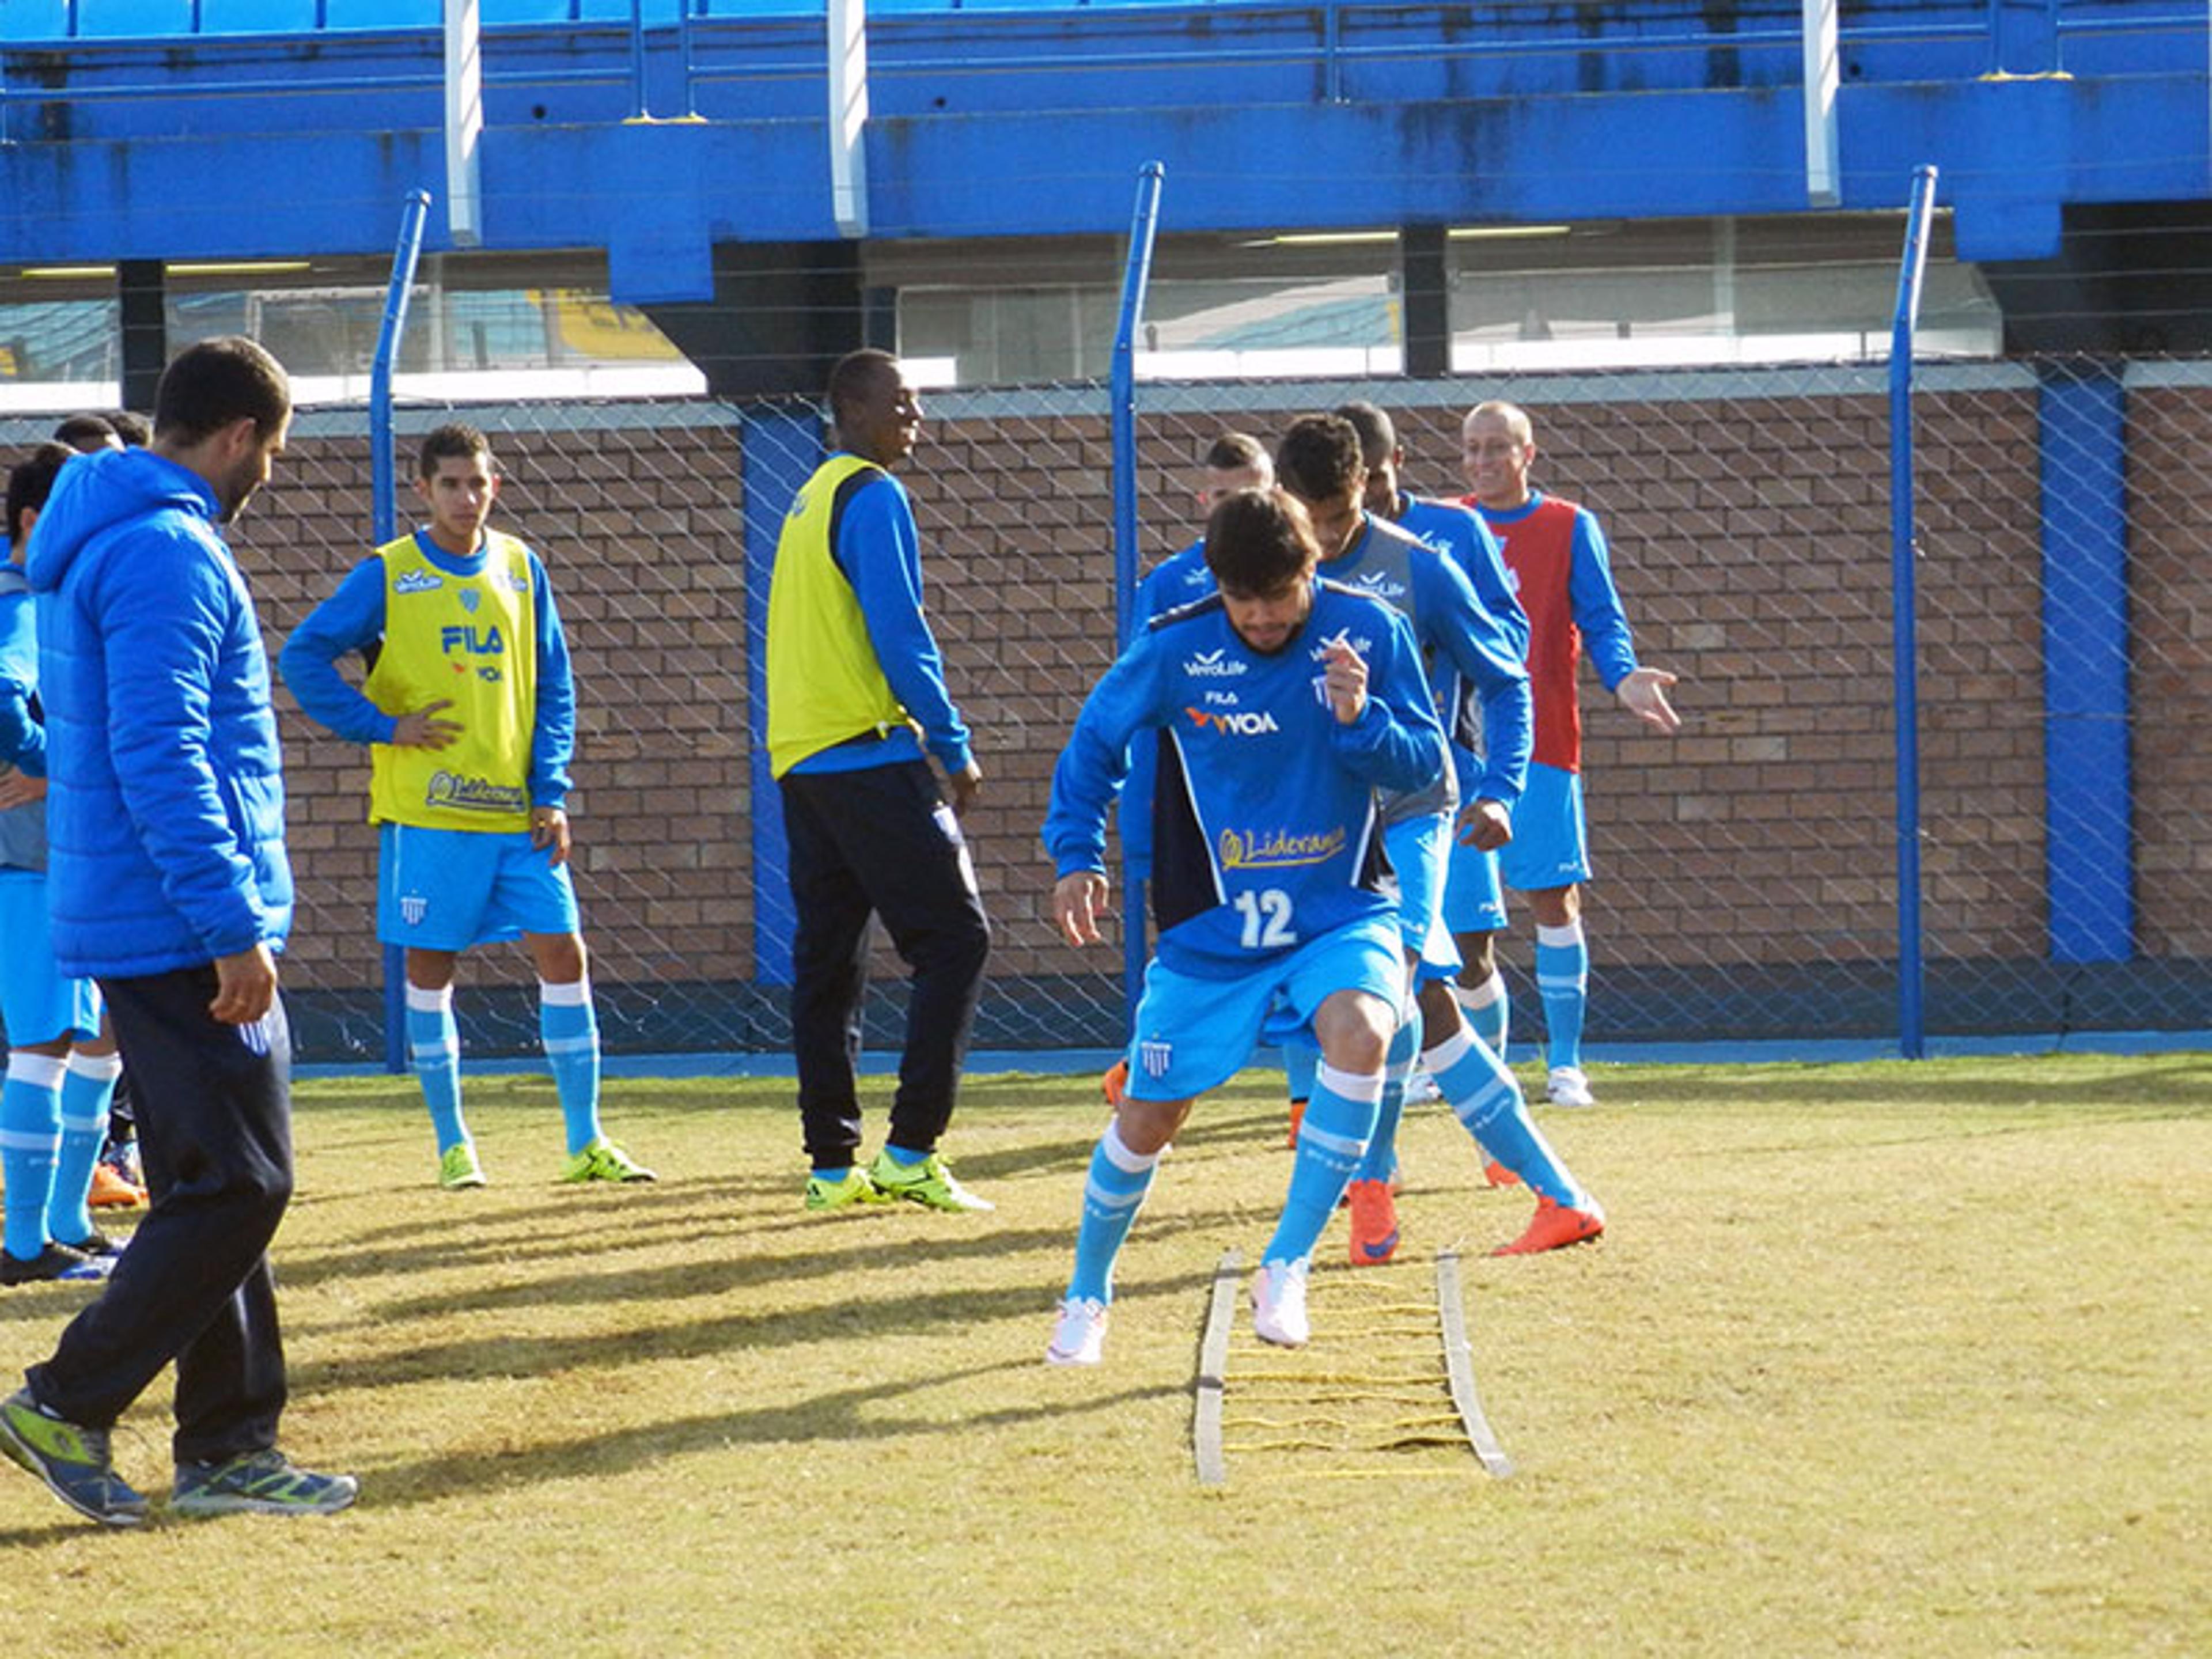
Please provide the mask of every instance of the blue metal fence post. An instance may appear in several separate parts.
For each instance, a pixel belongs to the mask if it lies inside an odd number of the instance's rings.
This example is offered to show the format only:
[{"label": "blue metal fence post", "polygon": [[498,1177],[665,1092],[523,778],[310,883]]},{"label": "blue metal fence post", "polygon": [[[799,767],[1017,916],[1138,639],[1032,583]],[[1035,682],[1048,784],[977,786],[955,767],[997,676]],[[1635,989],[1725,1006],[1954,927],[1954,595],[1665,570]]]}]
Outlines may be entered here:
[{"label": "blue metal fence post", "polygon": [[823,459],[821,412],[811,403],[794,401],[747,407],[739,417],[738,432],[744,560],[743,631],[750,744],[750,845],[754,897],[754,982],[757,988],[787,987],[792,981],[793,914],[784,896],[788,891],[787,852],[778,787],[770,769],[767,737],[766,622],[775,556],[782,521],[799,490]]},{"label": "blue metal fence post", "polygon": [[[396,537],[397,514],[392,380],[404,331],[431,198],[428,190],[417,189],[406,197],[372,371],[369,416],[372,467],[372,525],[374,543],[380,546]],[[388,945],[383,950],[385,1066],[394,1074],[406,1070],[404,950]]]},{"label": "blue metal fence post", "polygon": [[1914,482],[1911,406],[1912,356],[1937,174],[1935,166],[1923,166],[1915,175],[1897,292],[1889,368],[1895,720],[1899,1048],[1905,1059],[1925,1057],[1924,963],[1921,909],[1920,811],[1917,714]]},{"label": "blue metal fence post", "polygon": [[[1154,244],[1164,165],[1154,160],[1140,168],[1111,368],[1111,414],[1116,641],[1125,648],[1132,636],[1139,555],[1133,359]],[[1125,1033],[1139,1001],[1146,954],[1146,929],[1142,895],[1136,890],[1125,861],[1123,873]]]}]

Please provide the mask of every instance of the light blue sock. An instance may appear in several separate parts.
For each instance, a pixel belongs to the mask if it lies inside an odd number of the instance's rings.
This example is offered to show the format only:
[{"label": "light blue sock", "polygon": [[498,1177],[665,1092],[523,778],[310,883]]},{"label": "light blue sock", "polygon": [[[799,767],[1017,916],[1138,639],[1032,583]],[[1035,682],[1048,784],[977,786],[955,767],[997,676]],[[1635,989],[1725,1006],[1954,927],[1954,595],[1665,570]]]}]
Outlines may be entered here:
[{"label": "light blue sock", "polygon": [[1494,967],[1489,977],[1476,987],[1455,986],[1455,996],[1468,1029],[1480,1041],[1502,1060],[1506,1057],[1510,1004],[1507,984],[1501,972]]},{"label": "light blue sock", "polygon": [[1589,957],[1580,918],[1562,927],[1538,927],[1534,957],[1535,975],[1547,1022],[1547,1060],[1550,1068],[1582,1066],[1580,1049],[1586,1008]]},{"label": "light blue sock", "polygon": [[1309,1259],[1366,1149],[1385,1085],[1382,1073],[1364,1075],[1340,1072],[1324,1060],[1320,1066],[1306,1112],[1281,1218],[1262,1259],[1264,1264]]},{"label": "light blue sock", "polygon": [[1285,1040],[1281,1051],[1286,1081],[1286,1097],[1292,1101],[1310,1101],[1320,1059],[1319,1049],[1296,1037]]},{"label": "light blue sock", "polygon": [[413,1066],[431,1117],[440,1154],[471,1139],[462,1114],[458,1029],[453,1009],[452,987],[434,992],[410,985],[406,988],[406,1026]]},{"label": "light blue sock", "polygon": [[1589,1199],[1531,1120],[1519,1084],[1497,1056],[1464,1029],[1423,1054],[1422,1062],[1462,1123],[1486,1153],[1516,1175],[1530,1189],[1567,1207],[1585,1207]]},{"label": "light blue sock", "polygon": [[927,1152],[902,1146],[886,1142],[884,1152],[892,1163],[902,1168],[910,1168],[923,1163],[931,1155]]},{"label": "light blue sock", "polygon": [[1068,1297],[1110,1303],[1115,1262],[1153,1181],[1161,1153],[1139,1154],[1126,1147],[1116,1124],[1110,1124],[1094,1151],[1085,1190],[1073,1270],[1067,1292]]},{"label": "light blue sock", "polygon": [[46,1214],[60,1137],[60,1093],[65,1062],[59,1057],[15,1051],[9,1057],[4,1085],[0,1085],[0,1180],[4,1180],[4,1236],[0,1236],[0,1247],[21,1261],[38,1258],[47,1243]]},{"label": "light blue sock", "polygon": [[540,1029],[543,1045],[555,1080],[563,1115],[569,1155],[580,1153],[599,1136],[599,1104],[601,1059],[599,1037],[587,977],[566,985],[540,981]]},{"label": "light blue sock", "polygon": [[92,1237],[96,1231],[87,1203],[92,1176],[108,1127],[109,1107],[123,1062],[117,1054],[92,1056],[72,1053],[68,1059],[59,1093],[60,1141],[47,1207],[46,1227],[50,1237],[71,1243]]},{"label": "light blue sock", "polygon": [[1396,1164],[1395,1141],[1403,1112],[1406,1094],[1417,1054],[1420,1016],[1410,996],[1387,1054],[1382,1091],[1379,1100],[1374,1127],[1353,1178],[1359,1180],[1389,1180]]}]

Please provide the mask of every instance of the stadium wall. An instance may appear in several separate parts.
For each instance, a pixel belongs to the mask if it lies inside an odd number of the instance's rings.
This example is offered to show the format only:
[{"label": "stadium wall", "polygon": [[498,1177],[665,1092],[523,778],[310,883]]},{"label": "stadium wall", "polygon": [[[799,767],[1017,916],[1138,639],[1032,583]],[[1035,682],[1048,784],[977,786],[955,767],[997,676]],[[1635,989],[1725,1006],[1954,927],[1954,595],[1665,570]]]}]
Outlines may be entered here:
[{"label": "stadium wall", "polygon": [[[1188,465],[1223,428],[1273,434],[1292,413],[1368,396],[1397,414],[1415,489],[1455,490],[1458,416],[1480,396],[1513,396],[1535,413],[1540,481],[1601,514],[1643,659],[1679,672],[1686,731],[1672,741],[1643,734],[1586,678],[1588,792],[1597,878],[1588,896],[1594,1040],[1880,1034],[1893,1028],[1896,943],[1887,416],[1877,371],[1813,368],[1470,382],[1146,387],[1139,419],[1146,564],[1192,538]],[[2046,826],[2072,781],[2046,777],[2043,542],[2039,373],[2015,364],[1925,370],[1918,411],[1924,878],[1931,1030],[1963,1033],[2203,1025],[2212,768],[2198,753],[2212,603],[2197,502],[2212,465],[2212,378],[2196,365],[2138,365],[2125,398],[2133,799],[2070,804],[2116,816],[2143,902],[2131,953],[2114,963],[2060,963],[2051,948]],[[755,884],[739,410],[708,403],[407,411],[403,434],[456,413],[489,429],[507,473],[501,517],[547,556],[578,665],[577,867],[609,1048],[640,1052],[780,1048],[784,1012],[763,944],[789,928],[781,884]],[[998,938],[978,1042],[1012,1048],[1113,1042],[1120,1032],[1119,951],[1077,954],[1055,939],[1037,831],[1058,748],[1111,645],[1110,453],[1101,387],[939,395],[908,479],[923,529],[929,606],[988,780],[968,830]],[[286,970],[305,1059],[374,1060],[382,1038],[364,757],[313,731],[283,700],[301,913]],[[359,412],[307,413],[274,480],[233,532],[273,647],[368,548],[369,462]],[[465,963],[461,1008],[472,1050],[529,1052],[536,1040],[526,957],[494,948]],[[879,954],[871,1041],[894,1034],[903,1000],[889,952]],[[1514,975],[1527,963],[1525,909],[1504,954]]]}]

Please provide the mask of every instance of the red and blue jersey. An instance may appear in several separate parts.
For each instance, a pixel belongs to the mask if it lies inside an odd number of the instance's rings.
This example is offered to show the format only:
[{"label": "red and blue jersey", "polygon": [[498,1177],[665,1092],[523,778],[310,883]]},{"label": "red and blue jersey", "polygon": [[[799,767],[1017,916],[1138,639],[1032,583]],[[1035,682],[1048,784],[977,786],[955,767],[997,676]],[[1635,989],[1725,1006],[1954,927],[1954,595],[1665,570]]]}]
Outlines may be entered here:
[{"label": "red and blue jersey", "polygon": [[1628,624],[1611,575],[1605,538],[1595,516],[1575,503],[1532,491],[1529,501],[1514,509],[1492,509],[1465,497],[1498,539],[1529,628],[1528,665],[1534,702],[1534,763],[1571,772],[1580,770],[1581,727],[1577,680],[1578,664],[1584,647],[1608,692],[1638,667]]}]

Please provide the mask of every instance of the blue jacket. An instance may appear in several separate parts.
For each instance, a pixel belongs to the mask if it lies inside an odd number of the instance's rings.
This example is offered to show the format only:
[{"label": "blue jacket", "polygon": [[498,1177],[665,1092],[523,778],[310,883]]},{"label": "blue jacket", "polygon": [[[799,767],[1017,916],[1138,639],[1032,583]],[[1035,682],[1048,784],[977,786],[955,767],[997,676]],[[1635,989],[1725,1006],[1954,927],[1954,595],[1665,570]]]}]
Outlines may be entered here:
[{"label": "blue jacket", "polygon": [[264,942],[278,949],[292,920],[293,884],[284,843],[281,758],[266,653],[249,593],[216,526],[221,505],[195,473],[141,448],[85,457],[64,468],[33,539],[27,572],[38,599],[40,692],[46,723],[50,851],[48,896],[56,962],[64,975],[131,977],[192,967]]},{"label": "blue jacket", "polygon": [[[38,675],[33,602],[21,569],[5,558],[7,543],[0,539],[0,762],[34,778],[46,775],[44,734],[37,704]],[[0,812],[0,867],[42,872],[47,864],[44,802],[33,801]]]}]

